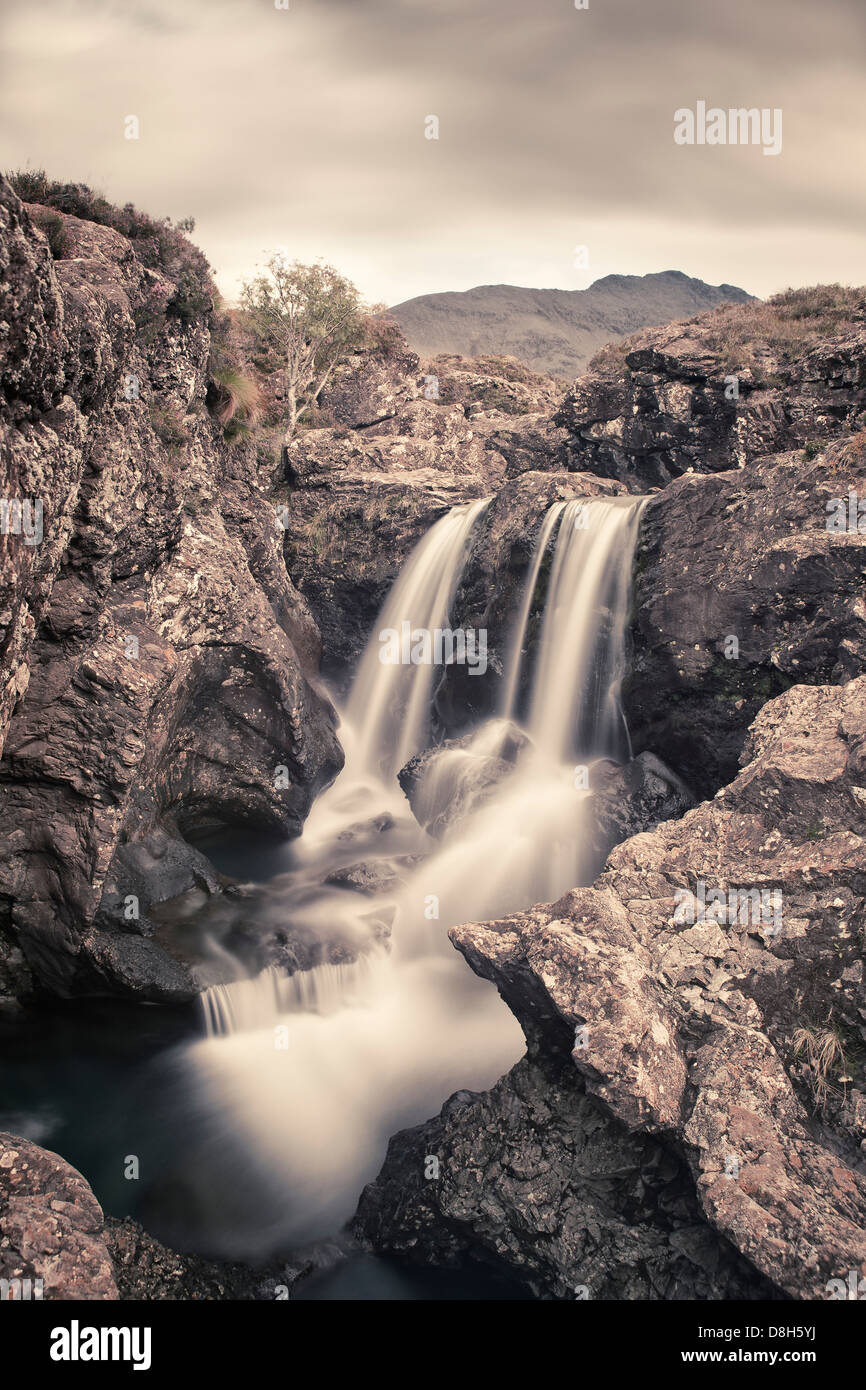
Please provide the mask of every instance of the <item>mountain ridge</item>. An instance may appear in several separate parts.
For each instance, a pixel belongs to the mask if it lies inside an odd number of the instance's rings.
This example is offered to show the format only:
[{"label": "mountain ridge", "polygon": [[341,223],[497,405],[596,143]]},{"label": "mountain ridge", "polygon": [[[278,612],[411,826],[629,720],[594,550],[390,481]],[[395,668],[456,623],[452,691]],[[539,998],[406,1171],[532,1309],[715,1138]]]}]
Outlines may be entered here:
[{"label": "mountain ridge", "polygon": [[643,275],[609,274],[583,290],[542,289],[504,284],[477,286],[465,291],[445,291],[418,296],[393,306],[390,311],[415,351],[425,358],[449,353],[472,357],[491,355],[513,355],[535,370],[569,381],[582,373],[593,355],[607,343],[637,330],[688,317],[725,302],[745,303],[755,298],[745,290],[726,283],[714,286],[675,269]]}]

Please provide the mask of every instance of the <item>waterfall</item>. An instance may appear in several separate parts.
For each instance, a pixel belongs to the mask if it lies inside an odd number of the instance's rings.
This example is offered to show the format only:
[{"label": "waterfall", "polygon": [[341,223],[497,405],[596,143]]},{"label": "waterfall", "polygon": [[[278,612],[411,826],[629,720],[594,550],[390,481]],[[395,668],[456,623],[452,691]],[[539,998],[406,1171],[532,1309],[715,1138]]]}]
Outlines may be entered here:
[{"label": "waterfall", "polygon": [[644,499],[616,498],[569,501],[562,511],[540,637],[538,659],[531,692],[528,731],[536,746],[559,759],[578,751],[587,756],[616,756],[627,752],[619,701],[631,579],[631,558]]},{"label": "waterfall", "polygon": [[[488,1088],[524,1051],[522,1032],[491,984],[476,977],[449,944],[449,925],[498,917],[559,896],[595,872],[588,849],[592,796],[575,775],[575,762],[628,753],[619,703],[633,551],[643,499],[615,498],[556,503],[541,522],[506,661],[500,716],[484,723],[464,745],[433,758],[416,800],[425,822],[440,816],[435,843],[414,819],[396,781],[396,772],[425,743],[437,672],[431,666],[382,664],[379,635],[385,628],[432,628],[446,624],[485,500],[455,509],[432,528],[405,565],[369,639],[340,727],[347,760],[338,780],[315,804],[294,852],[293,870],[268,884],[268,914],[330,940],[338,923],[354,946],[357,960],[286,976],[276,971],[209,990],[201,999],[206,1036],[178,1060],[205,1135],[189,1155],[185,1181],[195,1189],[191,1209],[206,1207],[218,1254],[252,1257],[332,1233],[352,1214],[362,1186],[378,1172],[390,1134],[430,1117],[454,1090]],[[359,860],[404,868],[389,888],[365,897],[327,886],[329,873]],[[552,545],[550,571],[538,621],[536,591]],[[450,826],[447,817],[456,803],[469,805],[464,818]],[[523,702],[528,712],[521,730],[512,723]],[[382,945],[383,920],[391,921],[391,941]],[[462,793],[480,786],[483,794],[467,802]]]},{"label": "waterfall", "polygon": [[554,530],[561,517],[566,503],[560,502],[551,506],[546,514],[535,545],[517,623],[516,632],[509,657],[506,662],[503,698],[501,704],[502,712],[505,718],[515,718],[518,686],[523,660],[523,649],[540,571]]},{"label": "waterfall", "polygon": [[385,605],[363,655],[346,710],[346,719],[357,731],[366,767],[393,778],[412,755],[427,746],[429,716],[435,669],[433,665],[383,664],[379,634],[387,630],[402,632],[405,623],[410,631],[432,632],[447,627],[450,606],[468,555],[468,547],[474,526],[489,502],[489,498],[454,508],[431,529],[410,558]]}]

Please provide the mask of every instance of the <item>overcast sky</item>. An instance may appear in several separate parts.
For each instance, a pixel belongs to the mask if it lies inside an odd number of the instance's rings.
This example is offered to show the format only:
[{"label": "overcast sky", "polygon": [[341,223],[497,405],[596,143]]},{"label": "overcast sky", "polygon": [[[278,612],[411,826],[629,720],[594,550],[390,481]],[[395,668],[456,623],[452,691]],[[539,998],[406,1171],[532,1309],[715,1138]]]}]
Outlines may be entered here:
[{"label": "overcast sky", "polygon": [[[493,283],[581,289],[604,274],[678,269],[712,282],[734,282],[757,294],[820,281],[866,282],[866,139],[863,90],[866,55],[866,3],[862,0],[594,0],[582,11],[570,0],[289,0],[289,10],[258,0],[0,0],[2,166],[45,168],[52,177],[89,182],[117,202],[133,201],[152,215],[195,216],[196,234],[227,294],[277,246],[304,261],[325,258],[353,277],[369,299],[392,303],[421,293]],[[716,107],[782,108],[784,147],[777,158],[754,146],[680,146],[673,141],[674,111],[701,101]],[[128,115],[140,119],[140,139],[123,138]],[[425,139],[425,121],[438,116],[439,140]],[[588,247],[588,266],[576,265],[576,246]]]}]

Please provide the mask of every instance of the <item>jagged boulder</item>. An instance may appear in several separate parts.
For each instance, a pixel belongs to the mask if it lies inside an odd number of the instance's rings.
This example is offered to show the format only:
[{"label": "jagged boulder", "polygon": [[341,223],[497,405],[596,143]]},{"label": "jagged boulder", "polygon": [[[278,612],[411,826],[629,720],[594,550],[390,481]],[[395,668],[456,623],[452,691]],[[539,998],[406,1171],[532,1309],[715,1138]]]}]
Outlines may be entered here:
[{"label": "jagged boulder", "polygon": [[[635,748],[655,751],[705,796],[735,775],[747,728],[764,702],[795,683],[845,682],[866,668],[866,611],[862,597],[866,570],[866,520],[860,529],[856,501],[852,512],[848,494],[866,502],[866,431],[832,445],[814,459],[798,453],[755,461],[746,469],[709,476],[690,475],[672,483],[645,508],[635,562],[632,669],[624,685],[624,705]],[[837,505],[844,500],[846,529],[836,529]]]},{"label": "jagged boulder", "polygon": [[10,1282],[4,1297],[50,1300],[113,1300],[119,1298],[113,1266],[105,1241],[103,1213],[86,1180],[61,1157],[10,1133],[0,1133],[0,1280]]},{"label": "jagged boulder", "polygon": [[[608,1249],[626,1245],[619,1223],[631,1225],[636,1249],[652,1233],[653,1217],[628,1200],[638,1167],[629,1143],[650,1143],[654,1164],[683,1163],[689,1174],[665,1225],[667,1243],[639,1296],[670,1297],[693,1280],[691,1296],[761,1297],[776,1289],[793,1298],[830,1298],[834,1280],[866,1272],[866,1175],[862,1155],[866,1116],[846,1091],[865,1092],[862,1062],[866,1023],[862,962],[866,903],[866,676],[844,686],[796,687],[766,705],[753,724],[739,776],[712,800],[618,846],[595,885],[502,921],[454,927],[450,936],[476,972],[493,981],[527,1033],[528,1056],[486,1096],[452,1098],[435,1121],[393,1139],[381,1177],[364,1194],[355,1225],[377,1248],[406,1250],[433,1261],[458,1249],[495,1253],[544,1296],[565,1297],[577,1284],[602,1297],[617,1289]],[[602,1177],[604,1212],[598,1216],[597,1164],[578,1115],[629,1156],[623,1190]],[[804,1082],[800,1043],[827,1030],[846,1040],[830,1065],[819,1044],[811,1051],[812,1077]],[[426,1181],[423,1154],[440,1156],[440,1178]],[[672,1260],[671,1246],[701,1269],[684,1276]],[[642,1184],[639,1199],[659,1207]]]},{"label": "jagged boulder", "polygon": [[570,467],[618,479],[638,493],[657,487],[686,472],[718,472],[860,428],[866,418],[866,298],[861,291],[843,291],[837,286],[790,292],[767,303],[728,304],[689,320],[647,330],[604,349],[574,386],[554,419],[567,432]]}]

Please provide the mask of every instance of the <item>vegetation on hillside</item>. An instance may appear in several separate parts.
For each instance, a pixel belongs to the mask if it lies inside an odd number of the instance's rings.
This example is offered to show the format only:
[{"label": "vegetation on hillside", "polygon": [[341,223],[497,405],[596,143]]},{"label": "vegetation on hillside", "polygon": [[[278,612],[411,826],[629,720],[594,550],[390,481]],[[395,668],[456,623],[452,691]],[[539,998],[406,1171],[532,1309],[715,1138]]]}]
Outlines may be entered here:
[{"label": "vegetation on hillside", "polygon": [[[761,353],[767,350],[784,364],[800,357],[821,339],[846,331],[863,318],[866,289],[832,284],[799,289],[788,289],[763,301],[723,304],[687,322],[700,326],[701,337],[709,349],[720,354],[720,368],[731,371],[753,369],[758,365]],[[589,370],[606,373],[627,371],[627,354],[651,342],[654,329],[643,330],[605,346],[590,361]]]},{"label": "vegetation on hillside", "polygon": [[204,254],[185,235],[194,229],[194,219],[186,218],[173,223],[169,218],[155,219],[141,212],[131,202],[119,208],[84,183],[65,182],[49,179],[43,170],[20,170],[7,175],[9,182],[22,201],[38,205],[52,211],[34,219],[48,237],[53,256],[59,260],[68,254],[68,242],[59,213],[110,227],[128,239],[142,264],[165,274],[175,285],[175,292],[164,305],[165,314],[188,324],[210,312],[215,291],[208,262]]},{"label": "vegetation on hillside", "polygon": [[258,340],[260,352],[273,369],[280,368],[285,379],[285,442],[291,441],[300,418],[311,409],[339,362],[353,348],[364,343],[366,310],[356,286],[331,266],[320,263],[304,265],[276,254],[269,259],[266,270],[243,285],[241,303],[246,322]]}]

